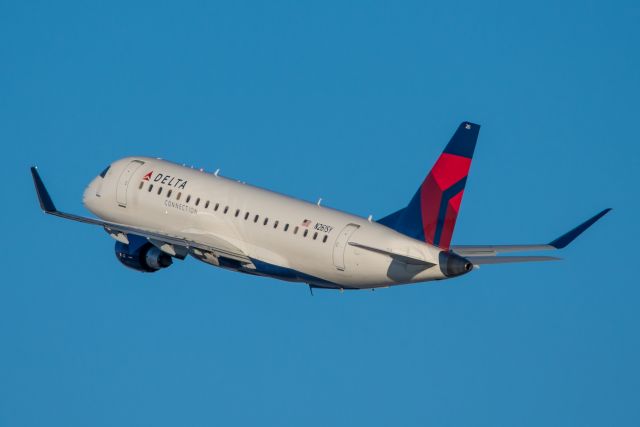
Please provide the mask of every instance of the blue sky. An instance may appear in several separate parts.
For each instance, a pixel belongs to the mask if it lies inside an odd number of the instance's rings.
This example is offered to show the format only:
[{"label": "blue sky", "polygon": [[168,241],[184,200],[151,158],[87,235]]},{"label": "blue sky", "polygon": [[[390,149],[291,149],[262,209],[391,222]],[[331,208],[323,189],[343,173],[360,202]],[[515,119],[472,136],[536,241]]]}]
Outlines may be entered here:
[{"label": "blue sky", "polygon": [[[348,2],[26,2],[0,2],[0,139],[3,149],[3,276],[0,282],[0,426],[337,425],[479,425],[639,425],[640,355],[637,275],[640,64],[640,8],[637,2]],[[27,166],[37,164],[59,207],[82,214],[81,195],[86,184],[114,159],[135,154],[157,156],[197,166],[303,198],[378,218],[406,204],[460,121],[480,122],[482,128],[453,242],[463,244],[547,242],[607,206],[615,209],[562,253],[563,263],[484,267],[456,280],[369,292],[317,292],[313,298],[304,286],[235,274],[189,260],[156,274],[144,275],[120,267],[113,254],[113,241],[99,229],[42,215],[36,203]]]}]

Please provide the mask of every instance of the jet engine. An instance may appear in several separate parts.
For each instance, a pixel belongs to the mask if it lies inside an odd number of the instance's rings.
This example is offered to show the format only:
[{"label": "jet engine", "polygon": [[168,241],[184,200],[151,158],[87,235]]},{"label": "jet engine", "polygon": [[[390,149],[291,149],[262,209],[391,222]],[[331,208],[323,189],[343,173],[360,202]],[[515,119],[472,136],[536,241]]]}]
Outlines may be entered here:
[{"label": "jet engine", "polygon": [[143,272],[154,272],[172,265],[172,257],[159,249],[147,241],[147,239],[139,236],[132,235],[128,235],[129,245],[118,241],[115,244],[115,253],[118,260],[124,265],[135,270]]}]

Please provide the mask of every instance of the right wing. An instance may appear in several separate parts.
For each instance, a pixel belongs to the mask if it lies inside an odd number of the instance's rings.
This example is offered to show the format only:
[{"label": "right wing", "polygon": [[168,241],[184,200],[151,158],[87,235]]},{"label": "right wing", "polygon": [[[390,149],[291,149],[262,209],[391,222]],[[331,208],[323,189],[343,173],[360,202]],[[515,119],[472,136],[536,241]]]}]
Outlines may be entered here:
[{"label": "right wing", "polygon": [[588,228],[611,210],[611,208],[607,208],[600,212],[563,235],[546,244],[510,245],[466,245],[452,246],[452,251],[468,259],[475,265],[520,262],[544,261],[557,260],[560,258],[541,256],[513,256],[501,257],[496,255],[500,253],[535,251],[555,250],[564,248],[568,245]]},{"label": "right wing", "polygon": [[425,269],[433,267],[435,264],[413,256],[400,254],[385,249],[377,248],[359,243],[350,241],[348,244],[352,246],[388,256],[397,261],[407,264],[423,266]]},{"label": "right wing", "polygon": [[192,237],[169,234],[160,230],[149,229],[70,214],[57,210],[36,168],[31,166],[31,171],[40,205],[43,211],[48,214],[79,222],[102,226],[112,237],[124,243],[128,243],[127,235],[132,234],[144,237],[157,247],[173,256],[184,258],[189,250],[193,248],[214,254],[216,257],[220,256],[233,259],[245,264],[252,264],[250,258],[240,249],[226,240],[211,233],[206,233],[206,243],[196,240]]}]

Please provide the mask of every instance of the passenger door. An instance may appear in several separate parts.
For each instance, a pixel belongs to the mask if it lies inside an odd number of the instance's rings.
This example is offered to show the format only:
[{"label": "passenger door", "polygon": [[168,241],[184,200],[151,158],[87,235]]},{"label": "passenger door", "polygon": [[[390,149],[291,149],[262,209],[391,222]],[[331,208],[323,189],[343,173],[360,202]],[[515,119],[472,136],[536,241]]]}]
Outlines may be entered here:
[{"label": "passenger door", "polygon": [[333,252],[333,261],[334,265],[338,270],[343,271],[345,270],[345,263],[344,258],[346,247],[351,236],[359,227],[358,225],[354,224],[347,224],[340,233],[334,245]]},{"label": "passenger door", "polygon": [[129,185],[130,180],[133,175],[138,168],[144,164],[144,162],[138,160],[134,160],[129,163],[120,176],[117,187],[117,201],[118,205],[122,207],[126,207],[127,203],[127,192]]}]

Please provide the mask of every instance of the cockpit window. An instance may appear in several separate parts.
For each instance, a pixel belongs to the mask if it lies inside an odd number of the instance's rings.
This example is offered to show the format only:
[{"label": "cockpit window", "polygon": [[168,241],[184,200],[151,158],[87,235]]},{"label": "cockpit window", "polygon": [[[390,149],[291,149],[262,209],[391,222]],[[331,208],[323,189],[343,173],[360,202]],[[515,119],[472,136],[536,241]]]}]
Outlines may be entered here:
[{"label": "cockpit window", "polygon": [[103,178],[104,178],[110,168],[110,166],[107,166],[100,174],[99,176]]}]

